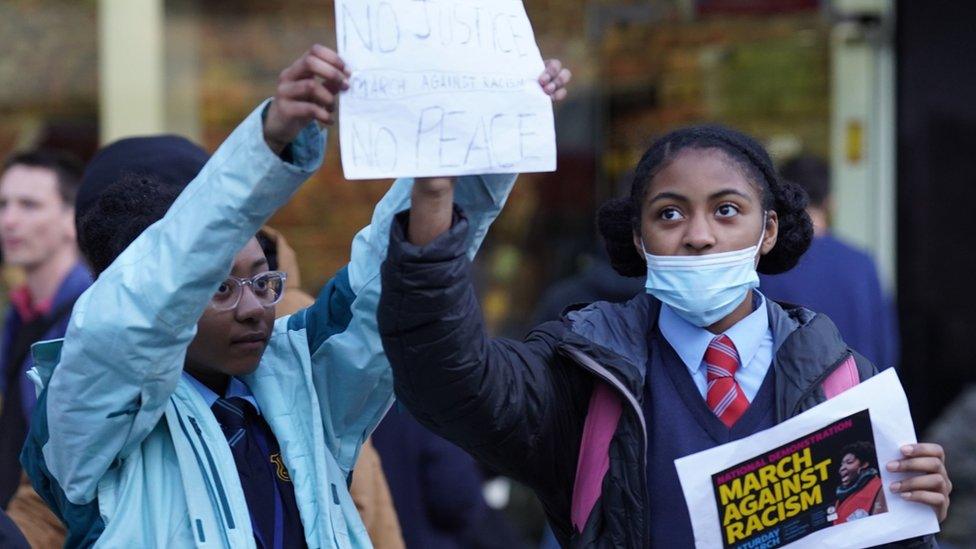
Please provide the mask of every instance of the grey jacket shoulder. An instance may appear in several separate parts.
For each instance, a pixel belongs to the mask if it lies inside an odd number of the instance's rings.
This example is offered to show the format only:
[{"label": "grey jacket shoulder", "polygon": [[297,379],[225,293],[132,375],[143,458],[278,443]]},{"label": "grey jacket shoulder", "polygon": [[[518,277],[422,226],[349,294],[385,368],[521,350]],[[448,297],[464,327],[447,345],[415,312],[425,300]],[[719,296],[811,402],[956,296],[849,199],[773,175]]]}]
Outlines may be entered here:
[{"label": "grey jacket shoulder", "polygon": [[642,293],[627,301],[618,303],[602,301],[570,308],[564,315],[564,320],[573,333],[613,351],[629,361],[635,366],[642,369],[647,359],[646,335],[657,320],[660,302],[652,297]]},{"label": "grey jacket shoulder", "polygon": [[774,337],[774,364],[776,379],[777,419],[781,421],[807,410],[827,400],[822,385],[828,376],[850,357],[854,358],[861,382],[873,376],[878,372],[873,364],[846,344],[835,325],[826,315],[798,306],[766,300]]}]

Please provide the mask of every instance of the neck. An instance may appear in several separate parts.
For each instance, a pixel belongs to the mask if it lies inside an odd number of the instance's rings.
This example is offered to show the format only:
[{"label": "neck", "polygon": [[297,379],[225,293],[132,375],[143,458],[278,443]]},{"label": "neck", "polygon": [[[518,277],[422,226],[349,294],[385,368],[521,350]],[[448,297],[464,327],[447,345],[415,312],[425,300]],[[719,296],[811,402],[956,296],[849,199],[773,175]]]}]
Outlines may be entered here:
[{"label": "neck", "polygon": [[185,371],[216,394],[219,397],[223,397],[226,393],[230,380],[230,376],[219,372],[208,371],[186,364]]},{"label": "neck", "polygon": [[828,217],[827,212],[824,208],[818,207],[809,207],[807,210],[813,224],[814,232],[814,236],[818,237],[826,234],[828,227]]},{"label": "neck", "polygon": [[707,327],[707,330],[716,335],[721,334],[725,332],[740,321],[747,317],[752,311],[753,290],[748,291],[745,298],[734,311],[714,324]]},{"label": "neck", "polygon": [[32,301],[36,303],[52,298],[78,261],[78,254],[76,248],[72,245],[67,245],[42,263],[26,268],[26,282]]}]

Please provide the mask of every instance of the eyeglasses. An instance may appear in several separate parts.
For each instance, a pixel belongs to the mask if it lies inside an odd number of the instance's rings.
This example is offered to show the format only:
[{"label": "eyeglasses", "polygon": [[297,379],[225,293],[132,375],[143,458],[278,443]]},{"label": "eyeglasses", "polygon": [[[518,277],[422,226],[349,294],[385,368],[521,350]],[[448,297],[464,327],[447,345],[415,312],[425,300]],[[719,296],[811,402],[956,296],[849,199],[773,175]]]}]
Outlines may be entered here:
[{"label": "eyeglasses", "polygon": [[210,308],[219,311],[224,311],[236,308],[242,299],[244,286],[249,286],[253,294],[261,305],[267,308],[273,306],[279,302],[283,296],[287,277],[286,273],[278,271],[272,271],[259,274],[251,278],[241,278],[230,276],[220,285],[210,301]]}]

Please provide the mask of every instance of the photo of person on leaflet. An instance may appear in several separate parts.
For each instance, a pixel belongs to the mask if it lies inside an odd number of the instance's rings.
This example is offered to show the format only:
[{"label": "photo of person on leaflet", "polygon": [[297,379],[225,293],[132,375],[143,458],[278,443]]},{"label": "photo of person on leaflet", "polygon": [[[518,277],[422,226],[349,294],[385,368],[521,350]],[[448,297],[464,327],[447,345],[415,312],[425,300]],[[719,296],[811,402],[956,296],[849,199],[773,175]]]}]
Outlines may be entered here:
[{"label": "photo of person on leaflet", "polygon": [[835,515],[834,524],[840,524],[886,512],[887,506],[878,469],[874,444],[868,441],[859,441],[844,446],[838,472],[842,483],[836,488],[837,502],[831,515]]}]

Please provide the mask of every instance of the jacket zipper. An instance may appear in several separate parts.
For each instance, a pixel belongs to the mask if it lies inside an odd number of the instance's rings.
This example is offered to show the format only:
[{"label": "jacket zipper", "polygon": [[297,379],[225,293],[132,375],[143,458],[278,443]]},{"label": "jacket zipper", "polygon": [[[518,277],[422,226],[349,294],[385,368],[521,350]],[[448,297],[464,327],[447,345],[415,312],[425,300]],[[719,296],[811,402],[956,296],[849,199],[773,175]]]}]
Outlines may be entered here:
[{"label": "jacket zipper", "polygon": [[[649,497],[647,485],[647,430],[646,421],[641,407],[632,393],[612,374],[588,355],[576,347],[566,344],[565,348],[583,368],[617,389],[619,393],[623,395],[639,419],[642,428],[641,437],[643,443],[641,449],[642,460],[643,466],[640,473],[642,488],[644,492],[645,512],[645,523],[649,520],[646,507]],[[650,547],[649,533],[645,529],[644,542],[644,547]]]},{"label": "jacket zipper", "polygon": [[795,404],[790,416],[788,417],[794,417],[798,415],[801,404],[803,402],[821,386],[825,380],[845,362],[849,359],[853,358],[853,354],[848,350],[843,354],[841,358],[828,368],[812,383],[810,387],[803,392]]},{"label": "jacket zipper", "polygon": [[202,435],[202,432],[196,420],[193,416],[187,416],[197,436],[198,440],[204,451],[217,492],[222,511],[229,529],[235,529],[235,524],[226,494],[220,476],[209,448]]},{"label": "jacket zipper", "polygon": [[[191,436],[183,419],[183,415],[177,410],[176,415],[180,429],[187,440],[193,453],[204,480],[208,479],[207,470],[196,446],[193,442]],[[213,483],[208,483],[207,488],[208,495],[214,508],[219,510],[220,506],[215,496],[215,492]],[[224,541],[229,545],[229,540],[226,533],[227,525],[226,518],[224,518],[220,510],[217,514],[221,516],[223,524],[220,529],[223,534]],[[197,530],[195,534],[199,543],[203,543],[205,539],[202,533],[202,527],[200,522],[197,518]],[[194,426],[199,434],[199,429],[193,420]]]}]

